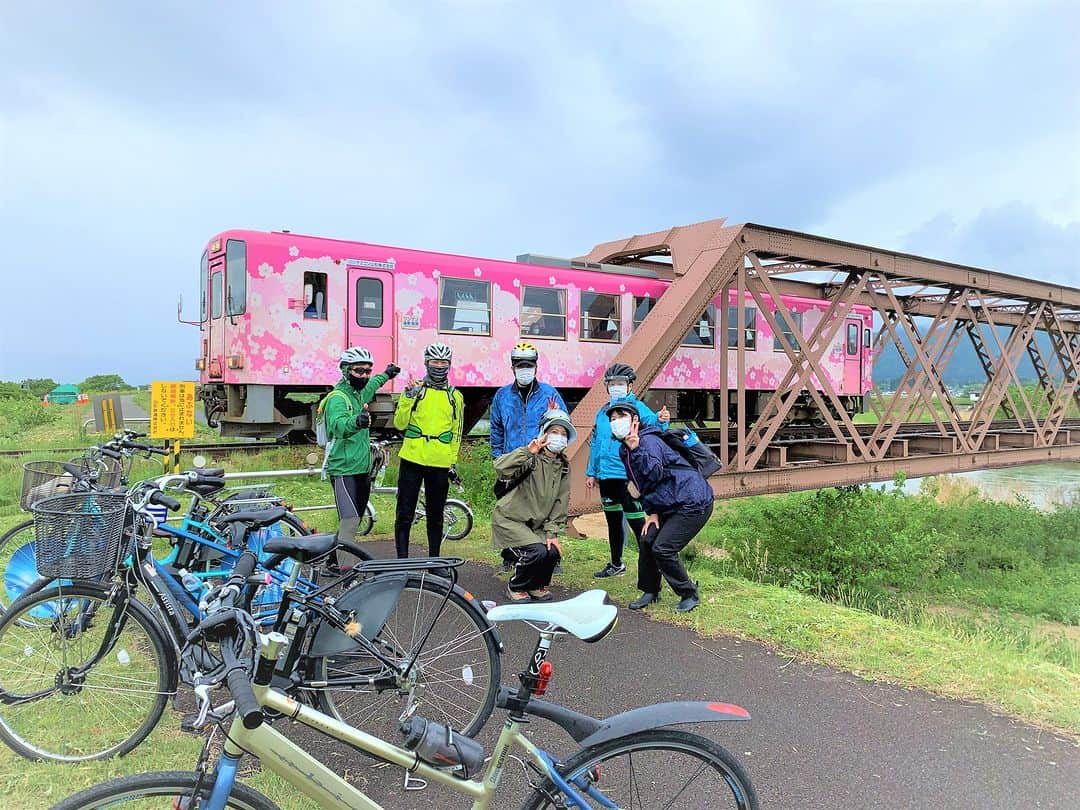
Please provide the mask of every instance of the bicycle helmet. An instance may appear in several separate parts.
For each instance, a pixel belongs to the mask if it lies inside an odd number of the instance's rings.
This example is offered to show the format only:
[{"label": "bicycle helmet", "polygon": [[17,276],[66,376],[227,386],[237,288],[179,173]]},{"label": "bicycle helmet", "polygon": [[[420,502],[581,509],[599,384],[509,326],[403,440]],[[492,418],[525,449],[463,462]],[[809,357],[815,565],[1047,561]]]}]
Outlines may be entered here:
[{"label": "bicycle helmet", "polygon": [[520,342],[512,348],[510,355],[511,364],[518,362],[529,362],[536,363],[538,360],[538,351],[535,345],[527,342]]},{"label": "bicycle helmet", "polygon": [[604,411],[606,415],[610,416],[612,412],[622,412],[632,416],[639,414],[635,401],[629,398],[620,398],[612,401],[604,407]]},{"label": "bicycle helmet", "polygon": [[572,424],[569,416],[566,411],[556,408],[546,411],[542,418],[540,423],[538,437],[542,437],[551,427],[557,425],[562,427],[567,431],[568,437],[568,442],[572,442],[576,439],[577,433],[576,429]]},{"label": "bicycle helmet", "polygon": [[360,347],[351,347],[343,351],[339,360],[339,367],[344,370],[346,367],[362,363],[373,364],[373,358],[371,354],[367,349]]},{"label": "bicycle helmet", "polygon": [[625,379],[629,383],[636,381],[636,374],[633,368],[629,365],[621,363],[615,363],[606,370],[604,374],[604,378],[605,382],[615,379]]},{"label": "bicycle helmet", "polygon": [[446,344],[437,342],[427,346],[424,351],[424,359],[425,363],[431,360],[441,360],[452,361],[452,348]]}]

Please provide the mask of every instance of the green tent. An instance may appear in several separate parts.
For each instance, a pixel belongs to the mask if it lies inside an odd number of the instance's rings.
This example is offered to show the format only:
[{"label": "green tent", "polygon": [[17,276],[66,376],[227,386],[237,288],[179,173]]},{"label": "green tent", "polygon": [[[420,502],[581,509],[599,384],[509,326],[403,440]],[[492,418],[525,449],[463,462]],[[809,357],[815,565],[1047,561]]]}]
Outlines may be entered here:
[{"label": "green tent", "polygon": [[72,404],[76,402],[80,394],[79,389],[73,385],[58,385],[47,394],[49,404]]}]

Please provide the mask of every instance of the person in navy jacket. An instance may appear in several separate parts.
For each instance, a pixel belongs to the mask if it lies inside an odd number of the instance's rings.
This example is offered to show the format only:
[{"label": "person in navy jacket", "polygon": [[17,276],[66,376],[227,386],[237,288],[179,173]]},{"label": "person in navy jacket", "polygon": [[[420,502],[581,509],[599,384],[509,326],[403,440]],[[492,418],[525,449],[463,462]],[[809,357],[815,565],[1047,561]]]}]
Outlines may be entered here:
[{"label": "person in navy jacket", "polygon": [[661,575],[680,598],[676,610],[683,613],[692,610],[701,603],[694,583],[690,579],[678,553],[703,529],[713,511],[713,492],[707,480],[679,453],[665,442],[658,427],[642,424],[635,402],[624,399],[611,402],[606,409],[612,435],[621,443],[620,452],[631,482],[637,488],[646,516],[639,544],[638,587],[643,593],[629,604],[630,609],[640,609],[660,600]]},{"label": "person in navy jacket", "polygon": [[[624,575],[626,569],[622,556],[625,542],[624,521],[629,524],[635,540],[640,537],[645,518],[641,503],[629,493],[627,485],[627,470],[620,456],[620,443],[613,438],[605,408],[598,410],[590,442],[590,450],[585,482],[588,489],[599,486],[602,507],[607,524],[610,553],[610,562],[592,576],[599,578]],[[658,425],[664,430],[668,425],[670,417],[666,405],[656,414],[630,391],[637,374],[628,364],[617,363],[605,370],[604,378],[611,402],[622,398],[634,403],[642,425]]]}]

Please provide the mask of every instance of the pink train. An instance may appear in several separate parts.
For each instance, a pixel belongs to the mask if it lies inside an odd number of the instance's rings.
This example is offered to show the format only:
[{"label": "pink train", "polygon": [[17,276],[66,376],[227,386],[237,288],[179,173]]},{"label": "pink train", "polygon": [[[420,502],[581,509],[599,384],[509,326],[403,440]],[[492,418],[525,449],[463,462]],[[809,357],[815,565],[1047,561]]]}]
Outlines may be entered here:
[{"label": "pink train", "polygon": [[[584,394],[670,284],[653,271],[618,265],[599,265],[526,254],[513,261],[493,260],[278,232],[230,230],[211,238],[201,259],[200,355],[196,362],[207,416],[225,435],[279,437],[311,431],[314,399],[339,379],[338,357],[344,346],[361,345],[373,352],[377,371],[392,360],[405,370],[372,407],[373,415],[386,414],[411,374],[421,376],[423,346],[441,340],[455,349],[451,380],[465,395],[469,425],[482,417],[496,388],[512,380],[508,357],[512,346],[524,338],[540,349],[539,378],[558,387],[571,408]],[[719,377],[719,352],[737,344],[733,295],[711,303],[651,387],[647,400],[654,404],[667,403],[680,420],[712,420],[726,404],[734,418],[736,364],[731,361],[725,387]],[[754,416],[790,366],[781,341],[793,339],[787,329],[808,335],[827,309],[828,301],[784,296],[793,319],[782,334],[774,334],[748,294],[745,322],[747,413]],[[861,411],[871,386],[870,307],[856,307],[824,360],[823,369],[850,414]],[[796,420],[815,420],[812,399],[805,393],[791,415]],[[728,336],[717,336],[717,306],[730,306]]]}]

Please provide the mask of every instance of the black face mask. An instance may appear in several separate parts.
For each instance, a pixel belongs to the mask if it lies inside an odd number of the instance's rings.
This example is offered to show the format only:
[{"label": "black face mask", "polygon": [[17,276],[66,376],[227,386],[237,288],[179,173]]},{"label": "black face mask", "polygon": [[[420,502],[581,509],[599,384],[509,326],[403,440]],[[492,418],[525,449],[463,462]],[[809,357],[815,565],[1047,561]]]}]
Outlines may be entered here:
[{"label": "black face mask", "polygon": [[443,368],[437,368],[430,365],[426,365],[427,377],[430,383],[436,386],[445,386],[448,380],[449,367]]},{"label": "black face mask", "polygon": [[348,379],[350,384],[355,390],[359,391],[363,389],[370,379],[370,375],[367,375],[359,377],[349,374]]}]

